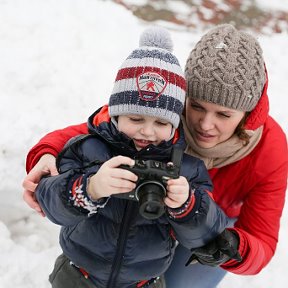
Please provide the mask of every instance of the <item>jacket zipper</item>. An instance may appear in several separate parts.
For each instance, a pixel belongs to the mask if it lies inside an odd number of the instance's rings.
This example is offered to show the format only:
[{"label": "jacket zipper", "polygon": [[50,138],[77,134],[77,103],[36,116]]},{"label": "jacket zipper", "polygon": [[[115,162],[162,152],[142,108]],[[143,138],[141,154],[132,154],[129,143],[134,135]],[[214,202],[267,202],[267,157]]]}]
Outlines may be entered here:
[{"label": "jacket zipper", "polygon": [[120,228],[120,232],[118,240],[117,250],[114,259],[109,280],[108,283],[107,288],[113,288],[117,287],[115,284],[122,264],[123,258],[123,253],[126,246],[126,244],[128,233],[128,229],[132,220],[131,216],[133,212],[135,209],[134,201],[130,201],[128,200],[125,208],[125,212],[123,217],[122,224]]}]

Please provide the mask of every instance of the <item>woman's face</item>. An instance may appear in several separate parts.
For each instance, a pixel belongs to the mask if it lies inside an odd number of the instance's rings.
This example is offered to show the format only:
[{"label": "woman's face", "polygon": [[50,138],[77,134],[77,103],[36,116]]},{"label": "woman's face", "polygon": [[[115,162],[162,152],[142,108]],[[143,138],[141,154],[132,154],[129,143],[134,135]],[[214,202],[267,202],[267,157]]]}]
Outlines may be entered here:
[{"label": "woman's face", "polygon": [[228,108],[215,104],[198,100],[187,98],[186,101],[186,120],[188,128],[194,140],[199,147],[206,148],[210,148],[215,146],[220,143],[225,141],[231,137],[234,134],[235,130],[245,114],[245,112],[232,109]]}]

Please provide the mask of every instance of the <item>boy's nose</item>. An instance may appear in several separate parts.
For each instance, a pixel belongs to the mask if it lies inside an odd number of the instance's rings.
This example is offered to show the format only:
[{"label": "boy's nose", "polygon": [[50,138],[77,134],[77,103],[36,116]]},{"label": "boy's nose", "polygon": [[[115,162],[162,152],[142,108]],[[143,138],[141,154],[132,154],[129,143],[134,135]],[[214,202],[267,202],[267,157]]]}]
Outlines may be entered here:
[{"label": "boy's nose", "polygon": [[146,136],[149,136],[154,134],[154,130],[152,125],[145,125],[141,128],[140,132],[142,132],[140,133]]}]

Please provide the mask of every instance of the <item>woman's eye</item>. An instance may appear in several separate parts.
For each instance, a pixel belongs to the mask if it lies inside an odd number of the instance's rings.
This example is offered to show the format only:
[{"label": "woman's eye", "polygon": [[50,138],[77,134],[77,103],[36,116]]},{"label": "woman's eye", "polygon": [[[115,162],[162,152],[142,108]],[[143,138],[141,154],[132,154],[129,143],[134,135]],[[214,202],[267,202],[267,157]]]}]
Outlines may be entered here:
[{"label": "woman's eye", "polygon": [[200,106],[195,104],[191,104],[191,108],[198,111],[203,111],[204,109]]},{"label": "woman's eye", "polygon": [[219,116],[222,117],[226,118],[230,118],[230,115],[223,113],[218,113]]}]

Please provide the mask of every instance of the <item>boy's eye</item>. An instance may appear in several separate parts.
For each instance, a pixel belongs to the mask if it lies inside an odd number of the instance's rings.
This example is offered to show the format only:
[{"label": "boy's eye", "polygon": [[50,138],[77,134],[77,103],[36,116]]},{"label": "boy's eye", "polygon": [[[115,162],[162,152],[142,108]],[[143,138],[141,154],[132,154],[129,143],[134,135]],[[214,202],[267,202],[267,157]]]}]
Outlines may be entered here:
[{"label": "boy's eye", "polygon": [[128,118],[131,120],[129,121],[135,122],[139,122],[143,119],[141,118],[130,118],[132,117]]},{"label": "boy's eye", "polygon": [[159,121],[155,122],[159,125],[164,126],[168,125],[170,123],[166,122]]}]

